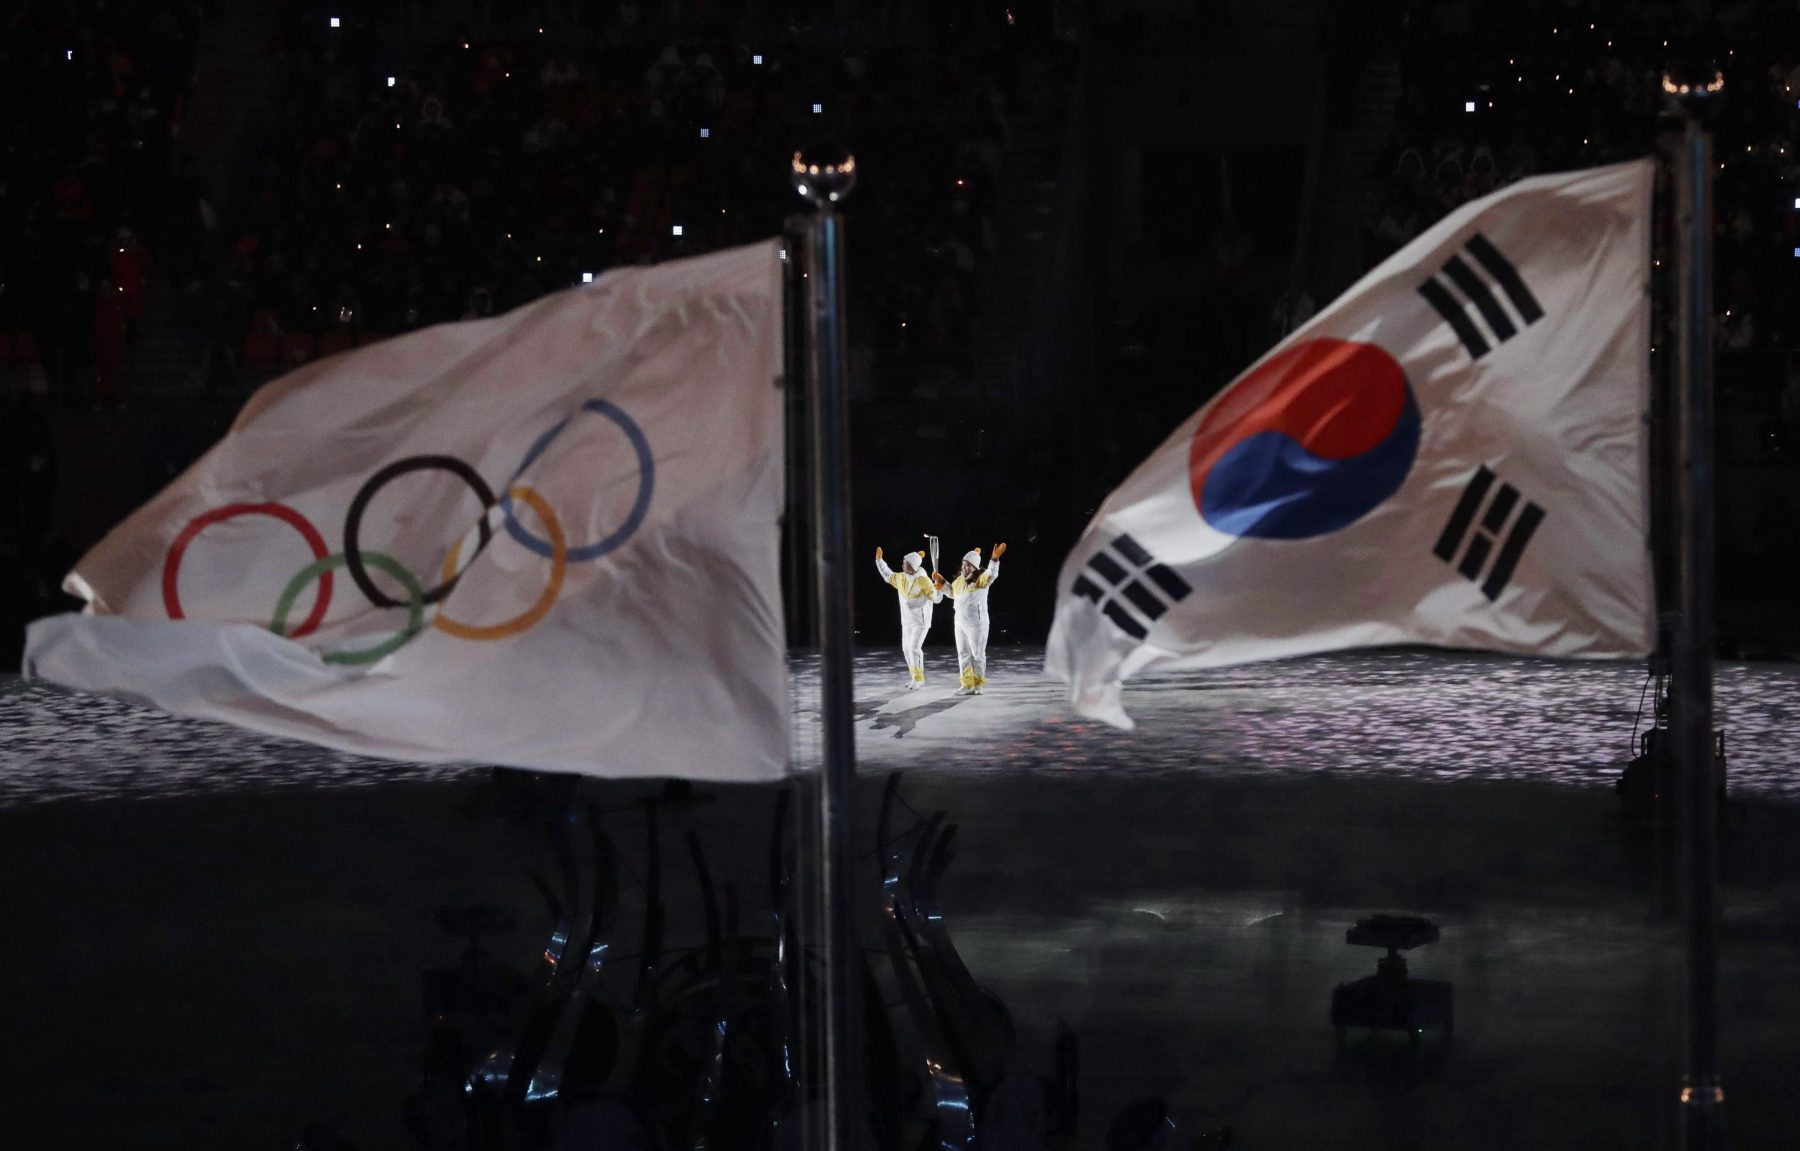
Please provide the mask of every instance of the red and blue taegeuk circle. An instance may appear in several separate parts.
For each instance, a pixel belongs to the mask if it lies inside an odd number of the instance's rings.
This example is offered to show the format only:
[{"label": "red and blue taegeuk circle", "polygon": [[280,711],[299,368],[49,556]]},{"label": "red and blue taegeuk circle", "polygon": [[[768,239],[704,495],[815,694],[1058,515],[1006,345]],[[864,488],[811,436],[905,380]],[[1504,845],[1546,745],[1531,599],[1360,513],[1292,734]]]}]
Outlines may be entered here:
[{"label": "red and blue taegeuk circle", "polygon": [[1194,502],[1209,526],[1231,536],[1293,540],[1322,536],[1355,522],[1397,491],[1411,469],[1419,446],[1421,419],[1417,403],[1398,361],[1376,345],[1335,339],[1312,339],[1283,350],[1251,372],[1203,413],[1190,444],[1189,473]]}]

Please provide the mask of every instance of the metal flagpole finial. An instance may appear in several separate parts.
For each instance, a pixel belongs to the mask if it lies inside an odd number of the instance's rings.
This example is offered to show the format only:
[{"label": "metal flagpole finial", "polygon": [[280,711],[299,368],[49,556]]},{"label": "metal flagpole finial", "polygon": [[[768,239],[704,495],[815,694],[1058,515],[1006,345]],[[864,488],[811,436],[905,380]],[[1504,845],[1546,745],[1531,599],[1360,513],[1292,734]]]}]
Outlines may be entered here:
[{"label": "metal flagpole finial", "polygon": [[821,144],[795,153],[791,161],[792,179],[796,192],[817,209],[824,210],[848,197],[856,182],[856,162],[848,150],[836,144]]},{"label": "metal flagpole finial", "polygon": [[1662,88],[1671,105],[1686,116],[1703,119],[1710,115],[1721,99],[1725,84],[1722,72],[1710,61],[1682,61],[1671,64],[1662,75]]}]

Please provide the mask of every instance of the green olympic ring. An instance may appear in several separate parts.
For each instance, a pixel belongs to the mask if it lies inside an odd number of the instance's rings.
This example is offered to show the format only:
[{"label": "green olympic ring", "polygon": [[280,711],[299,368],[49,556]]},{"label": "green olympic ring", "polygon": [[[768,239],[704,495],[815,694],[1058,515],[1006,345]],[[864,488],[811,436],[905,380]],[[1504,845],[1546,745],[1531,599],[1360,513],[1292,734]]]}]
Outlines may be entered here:
[{"label": "green olympic ring", "polygon": [[[364,550],[361,555],[370,564],[382,570],[400,582],[407,589],[409,618],[404,629],[378,645],[362,650],[326,653],[321,656],[327,664],[360,665],[377,662],[406,644],[423,628],[424,591],[416,577],[394,558],[382,553]],[[315,579],[346,564],[347,554],[340,551],[318,559],[303,569],[291,580],[280,596],[269,629],[277,635],[285,637],[287,618],[301,591]]]}]

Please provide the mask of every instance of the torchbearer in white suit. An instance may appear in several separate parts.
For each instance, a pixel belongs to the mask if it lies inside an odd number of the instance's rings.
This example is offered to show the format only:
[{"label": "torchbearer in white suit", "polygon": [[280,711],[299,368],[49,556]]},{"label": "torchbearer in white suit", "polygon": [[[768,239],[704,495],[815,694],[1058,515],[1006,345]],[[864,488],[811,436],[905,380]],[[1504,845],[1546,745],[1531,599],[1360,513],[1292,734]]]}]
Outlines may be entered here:
[{"label": "torchbearer in white suit", "polygon": [[958,694],[980,694],[985,681],[985,650],[989,631],[988,590],[999,575],[999,561],[1007,546],[1003,543],[994,546],[990,562],[982,569],[979,549],[972,549],[963,555],[958,577],[947,588],[955,606],[955,634],[961,683]]},{"label": "torchbearer in white suit", "polygon": [[923,644],[932,619],[932,605],[941,601],[943,589],[923,572],[924,552],[908,552],[902,559],[903,572],[896,573],[884,562],[882,548],[876,548],[876,569],[884,582],[895,588],[898,596],[901,622],[901,646],[910,676],[907,689],[912,691],[924,683]]}]

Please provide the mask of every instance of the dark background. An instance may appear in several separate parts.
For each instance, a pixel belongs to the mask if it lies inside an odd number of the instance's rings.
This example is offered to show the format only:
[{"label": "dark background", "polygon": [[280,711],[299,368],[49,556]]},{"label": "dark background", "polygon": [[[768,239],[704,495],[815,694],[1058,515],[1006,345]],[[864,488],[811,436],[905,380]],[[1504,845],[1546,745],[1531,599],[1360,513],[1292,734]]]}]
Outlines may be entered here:
[{"label": "dark background", "polygon": [[[1303,316],[1455,205],[1526,174],[1610,162],[1666,148],[1658,70],[1684,51],[1718,58],[1729,82],[1718,130],[1719,645],[1725,654],[1776,656],[1799,651],[1800,371],[1794,358],[1796,13],[1793,5],[1353,2],[773,3],[463,3],[439,0],[228,3],[223,0],[90,0],[9,5],[0,42],[0,379],[0,666],[16,665],[24,621],[71,605],[55,588],[81,551],[211,444],[252,389],[292,365],[405,330],[506,309],[611,266],[676,257],[774,234],[797,206],[783,171],[795,146],[836,138],[858,154],[862,185],[848,204],[856,557],[939,533],[949,554],[1009,542],[1008,580],[994,600],[997,643],[1040,641],[1049,623],[1056,567],[1106,492],[1202,402]],[[864,640],[892,642],[892,608],[870,583],[856,602]],[[1666,197],[1657,229],[1661,275],[1670,270]],[[1658,311],[1659,376],[1670,333]]]}]

